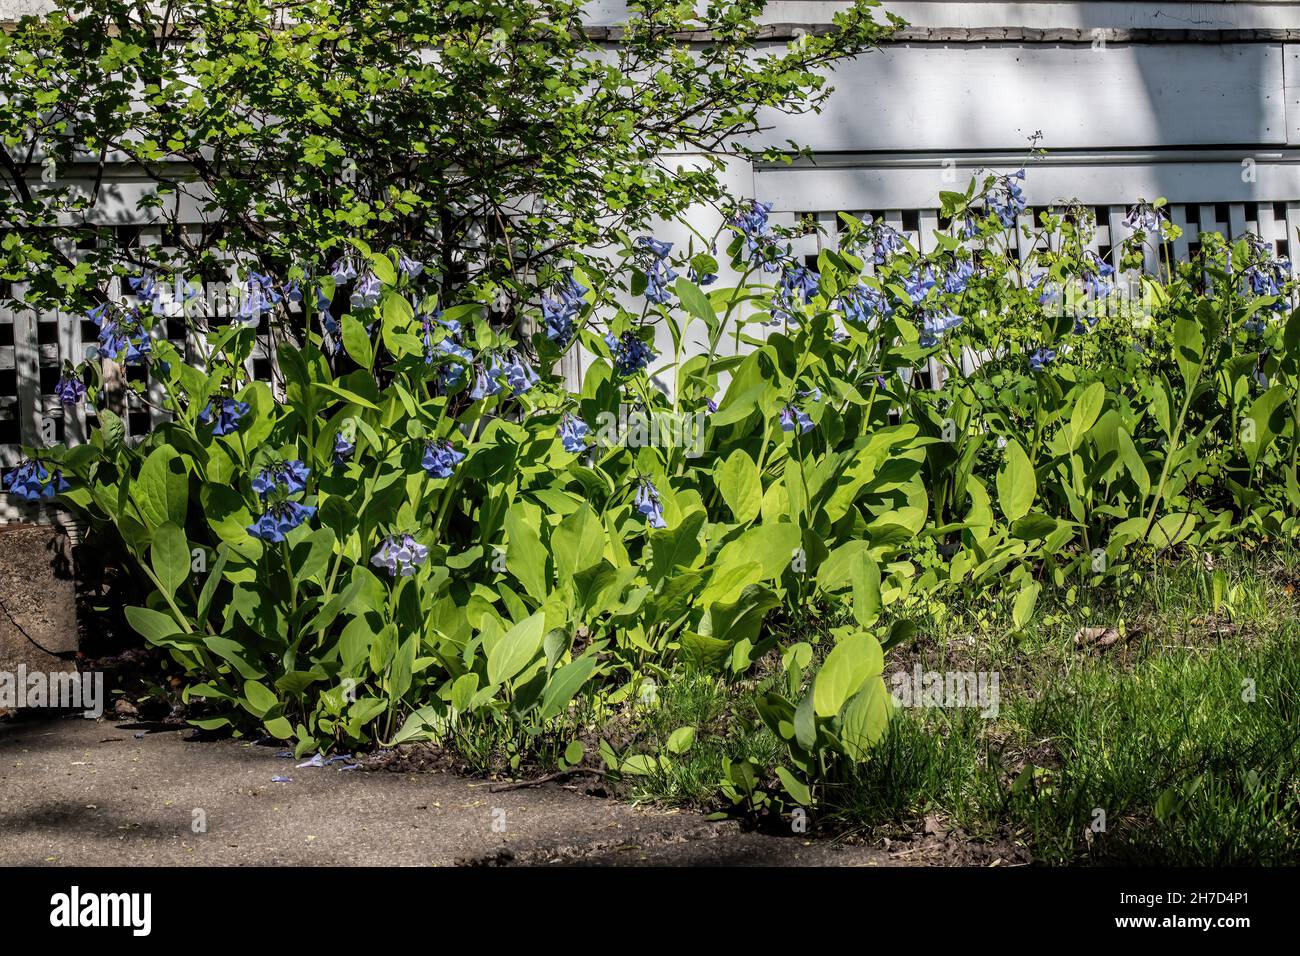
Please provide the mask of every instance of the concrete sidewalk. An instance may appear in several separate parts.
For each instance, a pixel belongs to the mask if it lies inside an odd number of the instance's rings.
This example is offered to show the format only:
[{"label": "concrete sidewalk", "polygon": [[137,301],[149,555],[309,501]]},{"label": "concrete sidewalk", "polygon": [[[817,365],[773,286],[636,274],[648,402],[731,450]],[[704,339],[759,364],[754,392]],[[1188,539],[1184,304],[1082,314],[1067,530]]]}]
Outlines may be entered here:
[{"label": "concrete sidewalk", "polygon": [[[131,724],[73,718],[0,725],[0,865],[498,865],[502,864],[689,865],[880,865],[927,862],[923,846],[895,846],[895,851],[741,832],[733,823],[710,823],[699,815],[639,809],[553,785],[492,793],[488,782],[443,773],[341,772],[334,767],[298,768],[272,748],[233,741],[187,742],[190,731],[165,730],[139,736]],[[205,816],[207,832],[193,832],[193,821]],[[998,858],[990,847],[985,864]],[[272,782],[283,775],[293,782]]]}]

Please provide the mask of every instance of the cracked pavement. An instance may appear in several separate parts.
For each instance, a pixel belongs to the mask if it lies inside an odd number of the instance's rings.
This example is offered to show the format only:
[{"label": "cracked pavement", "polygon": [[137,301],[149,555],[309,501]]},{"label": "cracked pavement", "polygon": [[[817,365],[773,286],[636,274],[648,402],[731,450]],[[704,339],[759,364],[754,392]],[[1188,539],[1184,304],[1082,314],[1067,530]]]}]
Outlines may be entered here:
[{"label": "cracked pavement", "polygon": [[[296,767],[297,761],[275,756],[279,749],[237,741],[189,742],[190,730],[157,730],[140,735],[138,724],[70,717],[0,723],[0,865],[60,866],[202,865],[221,866],[294,865],[884,865],[913,862],[879,848],[834,845],[826,841],[743,832],[733,823],[710,822],[697,814],[635,807],[554,785],[492,793],[490,782],[443,773],[341,772],[335,767]],[[204,818],[207,832],[195,832],[194,822]],[[293,782],[273,783],[276,776],[289,776]]]}]

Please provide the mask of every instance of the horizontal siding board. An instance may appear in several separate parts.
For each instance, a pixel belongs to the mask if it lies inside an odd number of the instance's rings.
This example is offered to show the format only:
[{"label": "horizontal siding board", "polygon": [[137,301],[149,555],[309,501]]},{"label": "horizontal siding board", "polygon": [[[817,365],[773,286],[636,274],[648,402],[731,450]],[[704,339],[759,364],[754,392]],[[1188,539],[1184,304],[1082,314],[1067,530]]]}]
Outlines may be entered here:
[{"label": "horizontal siding board", "polygon": [[938,46],[897,46],[875,51],[839,67],[831,78],[836,90],[821,113],[792,116],[770,113],[763,118],[773,128],[761,135],[768,142],[792,140],[818,151],[1007,149],[1026,142],[1036,130],[1044,133],[1040,145],[1048,149],[1155,147],[1240,144],[1286,144],[1287,130],[1283,99],[1283,52],[1281,43],[1210,46],[1144,45],[1089,47],[1041,47],[1004,44],[964,47],[959,52]]},{"label": "horizontal siding board", "polygon": [[[1088,205],[1127,204],[1142,198],[1152,200],[1162,196],[1177,202],[1284,202],[1300,197],[1300,156],[1287,154],[1282,161],[1261,157],[1252,168],[1253,176],[1244,177],[1239,153],[1207,161],[1113,162],[1103,155],[1090,162],[1085,156],[1066,162],[1052,160],[1029,168],[1024,188],[1029,205],[1041,206],[1072,197]],[[941,190],[954,188],[943,183],[939,159],[926,159],[930,165],[899,166],[875,164],[880,158],[867,155],[857,158],[858,166],[805,166],[759,168],[755,174],[756,196],[781,210],[819,208],[866,209],[899,206],[906,208],[928,208],[934,204]],[[974,165],[959,167],[959,185],[978,173]],[[1016,160],[1004,158],[995,168],[1004,172],[1014,170]]]}]

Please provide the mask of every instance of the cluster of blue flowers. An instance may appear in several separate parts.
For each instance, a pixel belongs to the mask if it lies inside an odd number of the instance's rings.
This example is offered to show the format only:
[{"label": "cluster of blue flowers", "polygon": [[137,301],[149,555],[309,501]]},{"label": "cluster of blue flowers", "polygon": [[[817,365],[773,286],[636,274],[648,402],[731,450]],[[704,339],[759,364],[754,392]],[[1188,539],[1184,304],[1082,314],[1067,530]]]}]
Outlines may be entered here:
[{"label": "cluster of blue flowers", "polygon": [[863,284],[859,284],[854,288],[843,294],[839,299],[840,306],[848,318],[861,324],[867,324],[873,319],[887,316],[893,311],[888,299],[882,292]]},{"label": "cluster of blue flowers", "polygon": [[773,242],[769,224],[769,217],[773,204],[750,199],[742,202],[731,217],[727,220],[727,224],[742,235],[746,247],[751,254],[764,252]]},{"label": "cluster of blue flowers", "polygon": [[479,401],[502,392],[506,388],[510,388],[514,396],[519,396],[541,380],[535,371],[514,349],[503,353],[489,353],[486,368],[481,366],[476,369],[474,385],[469,396],[473,401]]},{"label": "cluster of blue flowers", "polygon": [[[263,313],[270,311],[286,297],[278,288],[271,276],[252,271],[245,283],[239,314],[239,318],[247,322],[256,322]],[[291,289],[291,294],[300,296],[295,282]]]},{"label": "cluster of blue flowers", "polygon": [[874,263],[878,265],[885,263],[888,258],[903,250],[904,244],[903,236],[891,226],[880,220],[868,220],[863,236],[863,242],[872,248],[871,256]]},{"label": "cluster of blue flowers", "polygon": [[428,548],[419,544],[410,533],[386,537],[371,559],[371,565],[386,570],[393,577],[413,575],[428,557]]},{"label": "cluster of blue flowers", "polygon": [[1125,225],[1136,232],[1141,232],[1159,237],[1165,217],[1163,210],[1144,201],[1134,205],[1125,218]]},{"label": "cluster of blue flowers", "polygon": [[611,334],[604,335],[604,341],[611,351],[618,373],[625,376],[630,375],[645,368],[651,360],[657,357],[657,353],[630,330],[616,338]]},{"label": "cluster of blue flowers", "polygon": [[199,414],[198,422],[203,425],[212,425],[213,436],[223,436],[237,430],[245,416],[249,413],[250,407],[248,403],[238,401],[229,397],[218,397],[209,402]]},{"label": "cluster of blue flowers", "polygon": [[1278,311],[1286,308],[1286,286],[1290,279],[1291,267],[1289,261],[1284,257],[1273,258],[1272,244],[1252,234],[1248,237],[1249,252],[1252,261],[1243,271],[1243,276],[1251,293],[1257,296],[1275,296],[1278,300],[1270,307]]},{"label": "cluster of blue flowers", "polygon": [[1029,361],[1029,366],[1032,372],[1042,372],[1057,356],[1056,351],[1049,348],[1041,347],[1031,354]]},{"label": "cluster of blue flowers", "polygon": [[960,325],[963,321],[961,317],[954,314],[949,310],[929,309],[922,312],[922,327],[919,340],[922,347],[928,348],[937,344],[946,332]]},{"label": "cluster of blue flowers", "polygon": [[5,492],[18,496],[29,502],[48,501],[57,494],[68,490],[70,486],[57,468],[52,474],[39,459],[28,459],[19,463],[15,469],[4,475],[2,485]]},{"label": "cluster of blue flowers", "polygon": [[635,498],[635,506],[638,512],[644,516],[648,525],[653,528],[661,529],[666,527],[662,506],[658,493],[653,484],[647,479],[642,478],[640,481]]},{"label": "cluster of blue flowers", "polygon": [[114,312],[106,301],[87,312],[88,317],[95,323],[99,330],[98,339],[100,351],[103,355],[130,365],[140,365],[152,350],[149,331],[139,310],[132,305]]},{"label": "cluster of blue flowers", "polygon": [[355,284],[350,296],[350,304],[355,309],[363,309],[372,308],[378,304],[382,290],[382,284],[378,277],[372,272],[367,271]]},{"label": "cluster of blue flowers", "polygon": [[342,464],[350,460],[355,451],[355,442],[350,440],[341,430],[336,436],[333,452],[333,459],[336,464]]},{"label": "cluster of blue flowers", "polygon": [[808,414],[803,410],[792,404],[787,404],[782,409],[779,416],[781,426],[784,431],[793,431],[797,426],[801,434],[812,430],[814,426]]},{"label": "cluster of blue flowers", "polygon": [[456,449],[451,442],[445,439],[426,442],[422,463],[424,469],[429,476],[438,479],[445,479],[450,478],[454,471],[456,465],[466,457],[465,453]]},{"label": "cluster of blue flowers", "polygon": [[543,295],[541,300],[546,336],[561,349],[565,348],[573,339],[575,332],[574,320],[585,304],[583,298],[588,290],[569,275],[553,289],[553,295]]},{"label": "cluster of blue flowers", "polygon": [[565,451],[575,454],[579,454],[586,450],[589,431],[589,426],[579,418],[571,413],[565,413],[561,418],[557,431],[563,447]]},{"label": "cluster of blue flowers", "polygon": [[668,304],[672,299],[667,285],[679,275],[666,261],[674,244],[642,235],[635,241],[638,248],[635,260],[646,276],[647,286],[644,294],[648,300],[657,304]]},{"label": "cluster of blue flowers", "polygon": [[[454,320],[444,320],[439,312],[432,315],[420,315],[425,364],[432,364],[439,359],[442,363],[438,371],[439,384],[443,391],[450,391],[461,387],[466,383],[468,369],[473,366],[474,354],[460,343],[459,336],[461,329],[460,323]],[[434,336],[440,328],[443,333],[435,340]]]},{"label": "cluster of blue flowers", "polygon": [[1114,279],[1116,272],[1115,268],[1095,252],[1088,250],[1083,253],[1083,265],[1081,277],[1085,292],[1095,299],[1105,298],[1118,290]]},{"label": "cluster of blue flowers", "polygon": [[1021,169],[1014,173],[998,177],[989,193],[986,201],[989,209],[997,218],[1005,228],[1013,228],[1019,215],[1025,211],[1027,204],[1022,187],[1018,184],[1025,180],[1025,170]]},{"label": "cluster of blue flowers", "polygon": [[311,518],[316,512],[316,507],[290,500],[289,496],[304,493],[310,470],[301,460],[285,460],[276,462],[260,471],[252,480],[252,488],[267,506],[265,511],[248,529],[249,535],[270,542],[283,542],[288,533]]},{"label": "cluster of blue flowers", "polygon": [[254,478],[250,485],[263,501],[281,486],[287,494],[296,494],[305,490],[310,471],[302,460],[283,460],[275,463],[261,470]]},{"label": "cluster of blue flowers", "polygon": [[781,276],[770,306],[771,320],[768,324],[777,324],[795,322],[801,304],[811,303],[818,293],[820,285],[819,274],[791,259],[783,263]]},{"label": "cluster of blue flowers", "polygon": [[54,388],[54,393],[64,405],[75,405],[83,399],[87,389],[81,378],[74,375],[64,375],[59,379]]}]

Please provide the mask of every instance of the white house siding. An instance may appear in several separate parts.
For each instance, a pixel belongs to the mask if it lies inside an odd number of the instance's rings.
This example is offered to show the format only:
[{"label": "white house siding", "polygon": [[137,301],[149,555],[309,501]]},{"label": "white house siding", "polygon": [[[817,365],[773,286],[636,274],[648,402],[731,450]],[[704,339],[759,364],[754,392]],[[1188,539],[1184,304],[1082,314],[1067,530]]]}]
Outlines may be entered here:
[{"label": "white house siding", "polygon": [[[1021,166],[1029,135],[1041,131],[1047,158],[1031,162],[1025,191],[1032,207],[1072,198],[1098,208],[1100,247],[1122,239],[1124,209],[1133,199],[1165,197],[1186,234],[1175,251],[1184,255],[1201,231],[1258,232],[1292,254],[1300,224],[1300,2],[1273,0],[1187,3],[1079,2],[974,3],[932,0],[884,4],[911,24],[893,42],[844,66],[831,79],[837,90],[820,116],[772,117],[767,142],[795,141],[815,149],[815,159],[783,164],[730,163],[725,178],[735,192],[773,202],[776,220],[789,223],[811,213],[825,232],[802,240],[798,252],[813,255],[822,244],[834,244],[836,212],[873,212],[907,231],[924,249],[937,219],[937,193],[961,185],[978,169],[1010,171]],[[83,415],[63,410],[50,393],[62,358],[80,360],[95,336],[71,319],[0,308],[0,465],[14,462],[20,444],[38,444],[43,418],[57,417],[60,437],[84,434]],[[779,46],[803,32],[826,29],[832,13],[844,4],[824,0],[776,0],[767,7],[765,43]],[[114,205],[95,218],[107,222],[132,216],[141,181],[125,170],[113,182]],[[613,0],[592,0],[589,29],[597,39],[615,36],[627,6]],[[41,9],[39,1],[0,0],[0,20]],[[717,213],[702,209],[692,224],[707,236],[717,228]],[[141,407],[129,419],[136,435],[150,427],[151,415]],[[659,234],[685,245],[690,232],[666,223]],[[161,241],[158,231],[146,225],[140,241]],[[682,154],[667,161],[691,164],[700,157]],[[659,350],[671,351],[665,334]]]}]

